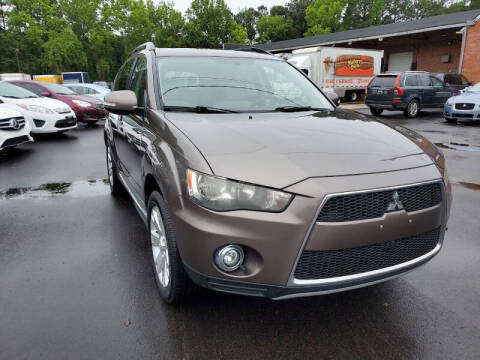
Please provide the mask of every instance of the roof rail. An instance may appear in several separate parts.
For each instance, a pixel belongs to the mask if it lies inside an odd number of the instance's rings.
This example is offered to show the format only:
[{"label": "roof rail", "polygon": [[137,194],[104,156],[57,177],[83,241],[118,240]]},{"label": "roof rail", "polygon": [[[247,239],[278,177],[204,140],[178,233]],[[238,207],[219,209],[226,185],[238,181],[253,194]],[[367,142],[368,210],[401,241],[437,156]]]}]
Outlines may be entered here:
[{"label": "roof rail", "polygon": [[155,50],[155,45],[151,42],[147,42],[138,46],[134,49],[131,51],[129,55],[131,55],[135,53],[144,49],[148,50],[149,51]]},{"label": "roof rail", "polygon": [[265,50],[256,47],[252,47],[250,46],[248,47],[243,47],[235,49],[233,50],[235,51],[252,52],[254,52],[269,55],[274,55],[269,52]]}]

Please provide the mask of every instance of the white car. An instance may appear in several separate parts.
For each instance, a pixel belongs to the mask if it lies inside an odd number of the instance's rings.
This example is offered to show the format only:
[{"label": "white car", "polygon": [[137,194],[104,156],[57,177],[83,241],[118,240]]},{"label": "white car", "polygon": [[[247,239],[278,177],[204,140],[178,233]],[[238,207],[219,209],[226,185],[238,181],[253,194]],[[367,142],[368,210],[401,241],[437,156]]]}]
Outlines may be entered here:
[{"label": "white car", "polygon": [[48,133],[63,132],[77,127],[77,120],[75,114],[71,108],[61,101],[49,98],[40,97],[33,93],[20,87],[7,82],[0,82],[0,100],[7,104],[14,104],[17,108],[30,122],[32,133]]},{"label": "white car", "polygon": [[86,83],[72,83],[68,84],[63,84],[63,86],[67,87],[76,93],[76,94],[81,95],[93,97],[103,102],[106,95],[112,91],[107,88],[96,84]]},{"label": "white car", "polygon": [[12,147],[25,143],[34,141],[30,135],[31,128],[28,122],[20,111],[16,110],[9,104],[0,103],[0,151]]}]

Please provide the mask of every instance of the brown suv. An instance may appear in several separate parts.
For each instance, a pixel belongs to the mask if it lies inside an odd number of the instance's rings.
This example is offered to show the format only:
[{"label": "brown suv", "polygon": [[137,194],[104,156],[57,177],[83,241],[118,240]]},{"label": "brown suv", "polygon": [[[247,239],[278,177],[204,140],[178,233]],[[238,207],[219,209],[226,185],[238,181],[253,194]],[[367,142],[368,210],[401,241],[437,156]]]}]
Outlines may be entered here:
[{"label": "brown suv", "polygon": [[148,228],[155,277],[163,299],[169,303],[183,300],[195,284],[218,291],[279,299],[328,293],[360,287],[392,278],[429,261],[441,248],[450,207],[450,189],[442,153],[422,136],[401,126],[390,127],[367,116],[339,109],[301,72],[284,60],[258,51],[236,51],[181,49],[159,49],[148,43],[134,50],[117,75],[113,92],[106,96],[106,107],[110,113],[104,130],[110,186],[114,195],[127,191]]}]

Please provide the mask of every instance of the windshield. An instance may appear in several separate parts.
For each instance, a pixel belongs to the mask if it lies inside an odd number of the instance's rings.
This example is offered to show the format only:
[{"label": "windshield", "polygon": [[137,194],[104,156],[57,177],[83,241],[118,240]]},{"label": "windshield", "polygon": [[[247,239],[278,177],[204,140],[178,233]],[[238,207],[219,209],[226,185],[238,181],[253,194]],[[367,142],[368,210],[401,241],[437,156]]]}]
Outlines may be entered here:
[{"label": "windshield", "polygon": [[317,88],[298,71],[294,67],[283,61],[246,58],[212,57],[166,57],[158,59],[159,78],[162,102],[166,108],[186,108],[205,107],[237,112],[270,112],[283,107],[294,108],[309,108],[333,110],[332,106],[325,96],[320,93]]},{"label": "windshield", "polygon": [[42,85],[47,88],[54,93],[62,95],[76,95],[76,93],[70,89],[64,86],[52,83],[46,82],[42,82]]},{"label": "windshield", "polygon": [[27,98],[37,98],[38,96],[32,92],[28,91],[21,87],[12,84],[7,82],[0,82],[0,96],[8,98],[14,98],[18,99]]}]

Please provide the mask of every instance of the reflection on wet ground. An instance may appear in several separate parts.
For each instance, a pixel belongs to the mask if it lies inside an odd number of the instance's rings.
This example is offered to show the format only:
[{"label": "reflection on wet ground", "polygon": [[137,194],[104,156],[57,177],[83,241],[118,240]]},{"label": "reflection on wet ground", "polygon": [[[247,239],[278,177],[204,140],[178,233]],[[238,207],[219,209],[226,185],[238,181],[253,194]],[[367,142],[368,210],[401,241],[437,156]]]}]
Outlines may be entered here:
[{"label": "reflection on wet ground", "polygon": [[480,190],[480,184],[478,184],[467,182],[463,182],[461,181],[456,183],[457,184],[468,189],[473,190]]},{"label": "reflection on wet ground", "polygon": [[439,147],[445,149],[459,150],[462,151],[480,151],[480,146],[467,144],[465,143],[449,142],[445,142],[443,143],[434,143]]},{"label": "reflection on wet ground", "polygon": [[11,199],[20,199],[45,198],[49,198],[57,196],[84,197],[91,196],[105,195],[109,193],[109,184],[108,179],[94,179],[86,181],[78,181],[70,183],[66,182],[51,183],[43,184],[37,187],[30,187],[12,188],[0,191],[0,200]]}]

